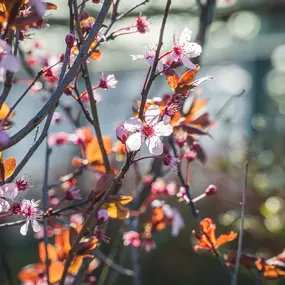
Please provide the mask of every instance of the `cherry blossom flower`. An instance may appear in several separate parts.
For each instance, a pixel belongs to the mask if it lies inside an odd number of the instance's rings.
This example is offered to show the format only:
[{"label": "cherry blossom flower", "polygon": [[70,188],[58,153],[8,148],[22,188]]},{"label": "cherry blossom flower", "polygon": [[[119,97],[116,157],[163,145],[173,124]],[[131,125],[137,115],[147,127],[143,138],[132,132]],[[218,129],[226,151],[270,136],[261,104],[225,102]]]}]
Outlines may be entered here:
[{"label": "cherry blossom flower", "polygon": [[18,191],[24,191],[33,187],[27,179],[26,180],[24,175],[22,178],[16,180],[16,184],[18,188]]},{"label": "cherry blossom flower", "polygon": [[39,205],[40,201],[28,200],[24,199],[21,204],[21,213],[26,219],[26,220],[25,224],[21,227],[20,232],[22,235],[26,235],[28,230],[29,224],[31,223],[34,232],[39,232],[41,229],[40,225],[37,220],[41,220],[43,216],[43,212],[39,209]]},{"label": "cherry blossom flower", "polygon": [[[148,46],[147,44],[146,52],[144,54],[132,55],[131,54],[132,60],[143,59],[145,59],[150,66],[152,66],[153,65],[156,51],[156,48],[151,46]],[[163,61],[161,60],[159,60],[156,68],[158,72],[162,72],[164,68],[163,65]]]},{"label": "cherry blossom flower", "polygon": [[16,184],[12,183],[7,183],[0,187],[0,212],[5,212],[9,211],[10,207],[10,205],[8,201],[6,200],[8,199],[12,201],[14,201],[14,200],[18,194],[18,188]]},{"label": "cherry blossom flower", "polygon": [[145,120],[144,124],[139,118],[130,117],[124,124],[124,128],[128,131],[133,133],[128,138],[126,141],[126,146],[128,151],[138,151],[141,147],[142,143],[146,143],[148,147],[151,154],[156,155],[161,155],[163,152],[163,144],[159,137],[164,136],[168,136],[172,133],[173,129],[170,124],[166,124],[165,125],[163,121],[159,121],[160,115],[160,109],[158,105],[152,105],[145,111]]},{"label": "cherry blossom flower", "polygon": [[171,54],[173,62],[174,61],[182,61],[183,65],[190,69],[195,69],[196,65],[191,62],[189,58],[194,58],[200,55],[202,51],[202,49],[200,45],[191,41],[191,36],[192,32],[186,27],[185,27],[180,36],[177,40],[175,33],[173,36],[173,40],[174,44],[173,49]]},{"label": "cherry blossom flower", "polygon": [[142,15],[141,13],[137,19],[136,17],[136,19],[132,25],[138,32],[143,34],[149,31],[149,26],[150,24],[146,16],[142,16]]},{"label": "cherry blossom flower", "polygon": [[103,89],[106,90],[110,88],[115,88],[117,84],[118,81],[116,79],[114,74],[110,74],[106,76],[108,77],[104,77],[104,73],[102,72],[100,73],[101,77],[100,82],[98,86],[98,87]]},{"label": "cherry blossom flower", "polygon": [[58,145],[62,145],[68,142],[68,134],[65,132],[59,132],[59,133],[52,135],[48,138],[48,144],[51,146]]},{"label": "cherry blossom flower", "polygon": [[184,201],[188,204],[189,202],[190,204],[190,200],[187,194],[185,187],[180,187],[180,188],[177,194],[175,195],[179,198],[178,200],[179,202]]},{"label": "cherry blossom flower", "polygon": [[149,238],[145,239],[143,244],[144,246],[144,248],[146,252],[150,252],[152,250],[156,248],[156,244],[154,240],[152,238]]},{"label": "cherry blossom flower", "polygon": [[11,72],[15,72],[19,70],[19,63],[17,59],[14,55],[11,54],[11,46],[7,44],[4,40],[0,40],[0,73],[2,78],[7,70]]},{"label": "cherry blossom flower", "polygon": [[126,232],[123,236],[124,244],[125,246],[132,245],[135,247],[139,247],[141,245],[141,241],[139,237],[139,233],[134,231],[128,231],[130,232]]}]

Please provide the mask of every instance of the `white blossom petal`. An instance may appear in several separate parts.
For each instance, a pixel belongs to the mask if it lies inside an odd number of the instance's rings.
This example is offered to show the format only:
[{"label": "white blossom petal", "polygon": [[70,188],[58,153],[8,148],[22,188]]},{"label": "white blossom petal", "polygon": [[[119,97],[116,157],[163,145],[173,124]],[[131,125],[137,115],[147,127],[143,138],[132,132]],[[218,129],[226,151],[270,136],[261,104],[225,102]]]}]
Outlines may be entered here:
[{"label": "white blossom petal", "polygon": [[27,233],[30,221],[31,220],[27,219],[24,225],[21,227],[20,232],[21,234],[25,236]]},{"label": "white blossom petal", "polygon": [[140,132],[136,133],[135,133],[131,135],[130,135],[126,142],[126,146],[128,151],[136,151],[140,149],[141,148],[142,140],[142,136]]},{"label": "white blossom petal", "polygon": [[152,136],[152,137],[146,139],[146,144],[148,147],[151,154],[156,155],[161,155],[163,152],[163,144],[160,139],[160,138],[156,136]]},{"label": "white blossom petal", "polygon": [[192,31],[187,27],[185,27],[182,32],[179,39],[180,44],[185,44],[183,43],[187,44],[184,42],[189,42],[191,41]]},{"label": "white blossom petal", "polygon": [[132,118],[127,119],[124,124],[124,128],[128,131],[131,132],[133,132],[141,130],[142,127],[142,123],[140,119],[138,118],[130,117]]},{"label": "white blossom petal", "polygon": [[2,193],[3,191],[3,196],[6,198],[11,199],[9,200],[14,200],[18,193],[18,188],[16,184],[12,183],[7,183],[2,186],[1,187]]},{"label": "white blossom petal", "polygon": [[156,124],[159,118],[160,114],[160,109],[158,105],[152,105],[150,106],[149,106],[145,113],[145,120],[148,125],[152,125]]},{"label": "white blossom petal", "polygon": [[18,60],[14,55],[10,54],[9,54],[5,56],[6,57],[2,59],[1,64],[4,68],[4,69],[8,70],[12,72],[16,72],[19,71],[20,65]]},{"label": "white blossom petal", "polygon": [[138,55],[130,55],[132,58],[132,60],[143,59],[145,58],[145,56],[141,54],[136,54]]},{"label": "white blossom petal", "polygon": [[193,58],[199,56],[202,52],[202,48],[199,44],[195,43],[191,42],[193,43],[186,44],[188,45],[183,46],[182,51],[183,49],[183,53],[184,53],[190,57],[191,58]]},{"label": "white blossom petal", "polygon": [[0,212],[5,212],[9,211],[10,207],[10,205],[6,200],[2,199],[0,199]]},{"label": "white blossom petal", "polygon": [[181,57],[181,60],[184,66],[190,69],[196,69],[196,65],[194,64],[190,61],[189,57],[183,54]]},{"label": "white blossom petal", "polygon": [[32,227],[34,232],[39,232],[41,229],[40,225],[36,219],[34,219],[31,221]]},{"label": "white blossom petal", "polygon": [[163,117],[163,121],[165,125],[169,124],[171,120],[171,117],[168,115],[164,115]]},{"label": "white blossom petal", "polygon": [[171,125],[167,124],[166,124],[162,121],[158,123],[154,126],[154,132],[156,136],[167,136],[171,135],[171,134],[173,131],[173,127]]}]

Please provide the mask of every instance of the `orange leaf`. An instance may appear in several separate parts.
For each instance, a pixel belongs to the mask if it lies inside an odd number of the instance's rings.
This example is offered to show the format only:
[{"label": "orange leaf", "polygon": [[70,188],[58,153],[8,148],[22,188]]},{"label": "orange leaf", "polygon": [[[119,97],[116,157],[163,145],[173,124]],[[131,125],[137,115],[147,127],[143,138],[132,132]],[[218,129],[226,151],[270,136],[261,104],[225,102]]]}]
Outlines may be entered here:
[{"label": "orange leaf", "polygon": [[88,272],[89,274],[93,272],[100,264],[100,260],[96,259],[98,258],[93,258],[91,262],[89,264],[88,268]]},{"label": "orange leaf", "polygon": [[173,68],[170,68],[164,72],[166,79],[169,85],[172,90],[173,91],[174,91],[178,84],[179,78],[178,74],[176,72]]},{"label": "orange leaf", "polygon": [[[0,121],[4,119],[8,114],[10,110],[10,107],[5,103],[4,102],[0,110]],[[11,113],[9,116],[9,118],[13,117],[14,113]]]},{"label": "orange leaf", "polygon": [[231,232],[228,234],[223,234],[217,238],[216,243],[216,247],[218,247],[228,242],[230,242],[237,238],[237,233]]},{"label": "orange leaf", "polygon": [[49,10],[57,10],[57,5],[54,4],[49,2],[46,2],[47,8]]},{"label": "orange leaf", "polygon": [[94,61],[100,61],[102,57],[102,52],[97,50],[93,52],[92,53],[90,56],[90,58]]},{"label": "orange leaf", "polygon": [[188,92],[189,90],[193,88],[191,85],[193,82],[195,78],[195,76],[199,69],[199,67],[195,68],[197,69],[189,70],[182,75],[178,82],[178,84],[176,88],[175,89],[175,93],[184,94]]},{"label": "orange leaf", "polygon": [[53,284],[60,281],[61,278],[64,270],[64,266],[63,262],[59,261],[55,261],[57,262],[52,262],[49,267],[49,271],[50,283]]},{"label": "orange leaf", "polygon": [[[50,244],[48,244],[47,247],[48,253],[48,257],[51,262],[54,262],[58,260],[58,256],[56,250],[54,246]],[[45,246],[44,242],[40,242],[39,247],[39,256],[42,263],[45,264],[46,260],[46,255]]]},{"label": "orange leaf", "polygon": [[14,157],[10,157],[12,158],[7,159],[4,164],[5,172],[5,177],[4,175],[5,179],[6,179],[11,176],[14,172],[16,167],[16,159]]},{"label": "orange leaf", "polygon": [[[99,144],[97,139],[93,138],[87,145],[86,148],[86,152],[87,160],[90,162],[88,163],[99,162],[103,162],[102,156],[100,150]],[[107,154],[111,154],[112,152],[112,142],[111,138],[107,137],[103,137],[103,143]]]},{"label": "orange leaf", "polygon": [[80,268],[84,257],[82,256],[76,256],[73,261],[68,270],[68,273],[74,276],[76,276]]},{"label": "orange leaf", "polygon": [[39,277],[39,274],[43,273],[45,269],[45,265],[41,263],[36,263],[38,264],[28,265],[26,266],[21,269],[18,275],[18,277],[22,282],[29,281],[37,281]]}]

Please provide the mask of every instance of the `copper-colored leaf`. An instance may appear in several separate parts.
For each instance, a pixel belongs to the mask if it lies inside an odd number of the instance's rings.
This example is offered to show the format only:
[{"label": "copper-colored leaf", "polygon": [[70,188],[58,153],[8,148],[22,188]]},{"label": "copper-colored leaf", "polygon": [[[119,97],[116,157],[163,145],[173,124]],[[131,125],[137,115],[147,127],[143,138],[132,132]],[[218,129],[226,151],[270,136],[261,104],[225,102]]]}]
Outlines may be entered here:
[{"label": "copper-colored leaf", "polygon": [[[0,110],[0,121],[4,119],[5,117],[6,119],[6,117],[10,111],[10,107],[5,103],[4,102]],[[9,116],[10,119],[14,114],[12,112]]]},{"label": "copper-colored leaf", "polygon": [[237,237],[237,233],[236,233],[232,231],[228,234],[223,234],[217,238],[216,242],[216,246],[218,247],[224,244],[232,241],[236,239]]},{"label": "copper-colored leaf", "polygon": [[168,68],[170,69],[167,69],[164,73],[167,81],[169,85],[172,90],[173,91],[174,91],[178,84],[179,78],[178,74],[176,72],[173,68]]},{"label": "copper-colored leaf", "polygon": [[[58,256],[55,248],[52,244],[48,244],[47,247],[48,255],[48,259],[52,262],[54,262],[58,260]],[[39,252],[39,256],[42,263],[45,264],[46,260],[46,251],[44,242],[40,242],[38,248]]]},{"label": "copper-colored leaf", "polygon": [[95,50],[95,51],[91,53],[90,58],[94,61],[100,61],[102,57],[102,52],[98,50]]},{"label": "copper-colored leaf", "polygon": [[57,5],[54,4],[49,2],[46,2],[47,8],[49,10],[57,10]]},{"label": "copper-colored leaf", "polygon": [[59,282],[62,276],[64,270],[64,266],[63,262],[59,261],[55,261],[57,262],[52,262],[49,267],[49,271],[50,283],[53,284]]},{"label": "copper-colored leaf", "polygon": [[5,172],[5,176],[4,174],[5,179],[6,179],[11,176],[14,172],[16,167],[16,159],[14,157],[10,157],[12,158],[7,159],[4,164]]},{"label": "copper-colored leaf", "polygon": [[76,256],[73,261],[68,270],[68,273],[72,275],[72,276],[76,276],[79,271],[80,268],[84,257],[82,256]]},{"label": "copper-colored leaf", "polygon": [[175,89],[175,93],[184,94],[188,92],[191,87],[190,87],[193,82],[195,78],[195,76],[199,69],[199,67],[198,67],[195,69],[189,70],[183,74],[179,80],[177,87]]}]

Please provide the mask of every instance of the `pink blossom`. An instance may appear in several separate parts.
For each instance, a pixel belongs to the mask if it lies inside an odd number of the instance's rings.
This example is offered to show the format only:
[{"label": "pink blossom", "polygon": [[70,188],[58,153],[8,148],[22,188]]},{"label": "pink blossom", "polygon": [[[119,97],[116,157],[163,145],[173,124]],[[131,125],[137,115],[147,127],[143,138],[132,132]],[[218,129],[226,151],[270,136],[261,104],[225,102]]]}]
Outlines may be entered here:
[{"label": "pink blossom", "polygon": [[[134,60],[141,59],[145,59],[150,66],[152,67],[154,62],[156,52],[156,48],[155,47],[147,46],[146,52],[142,55],[142,54],[135,55],[131,55],[133,61]],[[156,68],[158,72],[162,72],[164,68],[163,65],[163,60],[159,60]]]},{"label": "pink blossom", "polygon": [[141,13],[137,19],[136,17],[136,19],[132,25],[132,27],[135,27],[138,32],[143,34],[147,32],[149,32],[149,26],[150,24],[146,16],[142,16],[142,14]]},{"label": "pink blossom", "polygon": [[114,75],[114,74],[107,75],[107,77],[104,77],[104,73],[102,71],[101,74],[100,72],[101,76],[101,77],[98,87],[103,89],[106,90],[110,88],[115,88],[117,84],[118,81],[116,79]]},{"label": "pink blossom", "polygon": [[51,146],[58,145],[62,145],[68,142],[68,134],[65,132],[59,132],[59,133],[52,135],[49,136],[48,140],[48,144]]},{"label": "pink blossom", "polygon": [[188,204],[190,201],[190,199],[189,199],[185,188],[184,187],[180,187],[180,188],[177,194],[175,195],[179,198],[179,202],[184,201]]},{"label": "pink blossom", "polygon": [[139,118],[130,117],[124,124],[124,128],[128,131],[133,133],[128,138],[126,141],[126,146],[128,151],[138,151],[141,147],[142,143],[146,143],[148,147],[151,154],[156,155],[161,155],[163,152],[163,144],[160,139],[161,136],[168,136],[172,133],[173,129],[170,124],[166,124],[165,125],[163,121],[159,121],[160,115],[160,111],[159,106],[155,105],[151,105],[145,112],[145,121],[144,125]]},{"label": "pink blossom", "polygon": [[139,238],[139,233],[134,231],[130,231],[125,233],[124,232],[123,238],[125,247],[126,246],[131,245],[135,247],[140,247],[141,243],[140,236]]},{"label": "pink blossom", "polygon": [[24,191],[33,187],[29,182],[28,180],[24,178],[25,176],[21,178],[16,180],[16,184],[18,188],[19,191]]},{"label": "pink blossom", "polygon": [[182,61],[183,65],[190,69],[195,69],[196,65],[191,62],[189,58],[194,58],[200,55],[202,51],[202,49],[200,45],[191,41],[191,35],[192,33],[186,26],[180,35],[179,40],[174,33],[173,38],[174,45],[171,54],[173,62],[174,61]]},{"label": "pink blossom", "polygon": [[14,200],[18,194],[18,188],[16,184],[12,183],[7,183],[0,187],[0,212],[6,212],[10,209],[10,205],[7,199],[13,201],[15,201]]},{"label": "pink blossom", "polygon": [[51,123],[52,125],[59,124],[62,120],[61,114],[57,112],[54,112]]},{"label": "pink blossom", "polygon": [[25,224],[21,227],[20,232],[22,235],[26,235],[28,230],[29,224],[31,223],[33,231],[38,233],[41,229],[40,225],[37,220],[41,220],[43,216],[43,212],[39,209],[39,205],[40,201],[28,200],[24,199],[21,204],[21,215],[23,215],[26,219],[26,220]]}]

